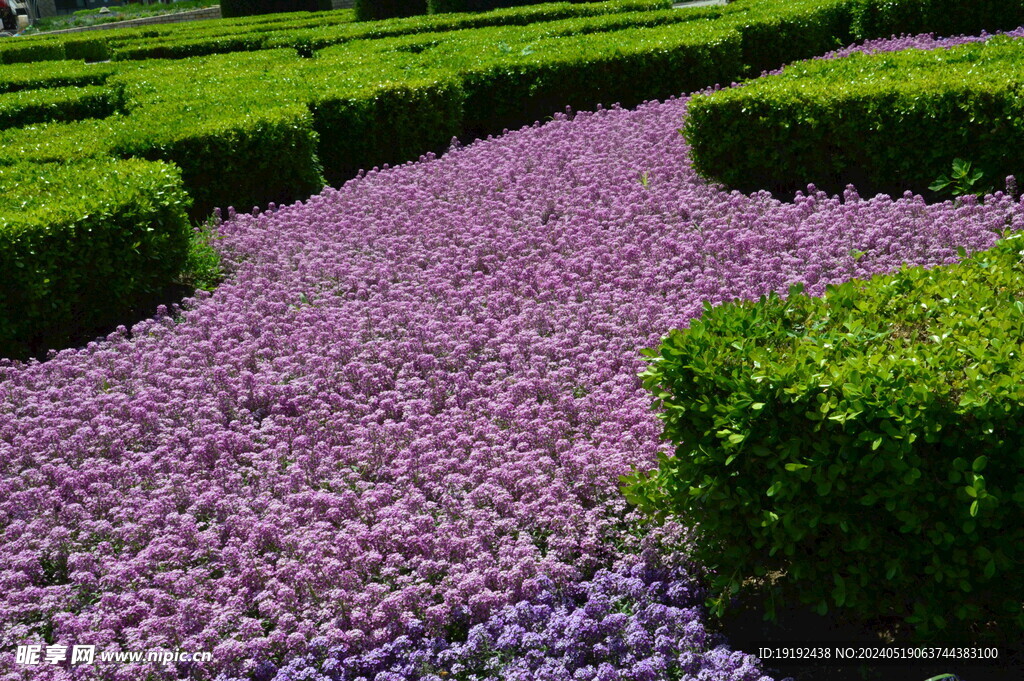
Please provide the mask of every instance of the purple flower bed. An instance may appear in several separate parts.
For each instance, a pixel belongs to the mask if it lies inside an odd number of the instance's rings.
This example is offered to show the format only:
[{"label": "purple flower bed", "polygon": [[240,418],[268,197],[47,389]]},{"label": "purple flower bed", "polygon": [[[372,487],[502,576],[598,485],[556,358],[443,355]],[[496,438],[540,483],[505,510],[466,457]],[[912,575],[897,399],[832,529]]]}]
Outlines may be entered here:
[{"label": "purple flower bed", "polygon": [[[1024,229],[1024,207],[1010,196],[929,206],[917,198],[802,195],[792,202],[724,192],[695,178],[679,128],[686,99],[576,115],[455,150],[441,158],[374,173],[298,205],[226,221],[222,246],[234,275],[220,289],[191,301],[177,319],[165,315],[78,351],[63,351],[43,364],[0,364],[0,678],[163,678],[162,667],[112,664],[72,668],[18,666],[13,651],[16,643],[92,644],[98,649],[214,651],[215,661],[177,670],[194,678],[253,675],[311,650],[384,651],[418,630],[429,639],[461,625],[498,640],[516,623],[515,603],[543,604],[557,590],[588,582],[591,596],[621,587],[646,603],[626,577],[600,572],[642,549],[639,525],[617,492],[618,475],[655,461],[660,428],[637,378],[641,349],[700,313],[703,302],[755,297],[800,281],[818,293],[829,283],[894,269],[902,263],[937,264],[991,245],[1004,228]],[[695,652],[696,678],[748,679],[749,669],[724,673],[703,642]],[[699,641],[700,616],[668,599],[673,624],[691,618],[692,633],[668,624],[670,641]],[[634,614],[610,640],[658,635],[657,621]],[[558,629],[576,613],[565,603],[530,632]],[[484,659],[455,636],[446,654],[467,665]],[[595,641],[582,632],[565,645]],[[520,651],[532,638],[508,641]]]},{"label": "purple flower bed", "polygon": [[732,651],[703,627],[701,607],[704,594],[695,586],[694,578],[683,569],[654,568],[649,562],[636,562],[613,571],[600,570],[592,581],[559,589],[544,577],[539,595],[499,609],[483,623],[471,627],[463,643],[425,635],[420,627],[382,646],[363,654],[347,655],[343,647],[324,652],[324,641],[315,641],[311,653],[295,659],[281,669],[266,664],[256,676],[277,681],[442,681],[447,678],[467,678],[489,681],[655,681],[662,679],[700,679],[704,681],[771,681],[761,674],[756,657]]},{"label": "purple flower bed", "polygon": [[953,47],[974,42],[984,42],[995,36],[1007,36],[1011,38],[1024,38],[1024,26],[1011,31],[997,32],[993,34],[983,33],[977,36],[967,36],[937,37],[933,34],[905,35],[882,39],[869,40],[859,44],[851,45],[823,56],[822,59],[832,59],[844,57],[856,53],[872,54],[884,52],[890,52],[911,49],[927,50]]}]

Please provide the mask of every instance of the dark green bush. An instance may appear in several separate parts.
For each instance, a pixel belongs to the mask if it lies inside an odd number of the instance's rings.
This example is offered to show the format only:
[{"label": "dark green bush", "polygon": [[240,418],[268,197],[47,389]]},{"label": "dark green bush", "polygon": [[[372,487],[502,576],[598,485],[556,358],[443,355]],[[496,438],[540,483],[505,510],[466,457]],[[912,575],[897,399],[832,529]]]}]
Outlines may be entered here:
[{"label": "dark green bush", "polygon": [[428,151],[441,152],[449,146],[452,139],[462,131],[462,92],[460,84],[449,75],[419,72],[420,81],[410,79],[400,84],[384,84],[359,89],[343,88],[333,94],[330,87],[321,88],[311,105],[319,141],[318,154],[330,184],[339,185],[352,177],[361,169],[413,160]]},{"label": "dark green bush", "polygon": [[[640,25],[659,9],[675,15],[675,21],[685,21],[688,17],[705,18],[721,15],[721,9],[704,8],[683,13],[670,10],[670,2],[663,0],[612,0],[608,2],[580,3],[555,3],[496,10],[482,13],[405,17],[382,21],[357,23],[347,26],[332,26],[321,29],[309,29],[278,32],[266,39],[266,47],[295,47],[300,43],[316,50],[360,40],[377,40],[400,36],[419,35],[503,26],[524,26],[536,24],[533,29],[543,31],[553,28],[554,22],[576,18],[580,20],[579,29],[567,32],[574,35],[585,25],[594,24],[594,30],[610,30]],[[432,41],[449,38],[459,40],[460,36],[455,34],[444,38],[429,36]],[[601,29],[595,25],[604,19],[610,20],[610,24]],[[370,49],[381,51],[381,47],[371,45]]]},{"label": "dark green bush", "polygon": [[853,182],[863,194],[917,192],[930,196],[929,185],[949,168],[954,158],[968,159],[996,183],[1009,174],[1023,175],[1024,159],[1024,104],[1017,93],[1024,84],[1024,41],[1000,38],[947,50],[900,52],[803,63],[787,67],[781,75],[762,78],[743,86],[693,98],[684,131],[692,146],[692,158],[697,171],[741,190],[767,189],[785,194],[805,187],[809,182],[834,193]]},{"label": "dark green bush", "polygon": [[723,17],[722,22],[736,27],[743,37],[742,60],[748,75],[755,76],[762,72],[796,60],[810,58],[849,44],[852,40],[851,26],[854,8],[859,0],[793,0],[784,4],[774,2],[762,3],[741,2],[728,6],[731,10]]},{"label": "dark green bush", "polygon": [[1008,633],[1024,627],[1024,524],[1024,346],[1024,239],[1013,238],[962,263],[933,269],[906,268],[894,275],[830,287],[824,298],[809,297],[794,289],[786,300],[776,296],[710,308],[685,331],[673,331],[650,356],[643,385],[653,392],[666,437],[676,445],[674,455],[661,458],[658,470],[625,479],[627,497],[652,513],[682,517],[702,534],[693,545],[698,561],[713,568],[713,593],[721,606],[753,580],[784,572],[767,590],[777,604],[800,601],[826,613],[832,607],[861,621],[899,617],[925,637],[998,621]]},{"label": "dark green bush", "polygon": [[354,8],[357,21],[369,21],[427,14],[427,0],[355,0]]},{"label": "dark green bush", "polygon": [[740,35],[735,31],[700,22],[659,28],[637,29],[511,42],[500,40],[461,45],[458,50],[439,46],[437,60],[446,63],[440,51],[449,50],[451,68],[462,71],[466,96],[464,123],[468,134],[480,136],[526,125],[569,107],[587,111],[599,103],[632,106],[649,99],[662,98],[737,77],[740,71],[739,55]]},{"label": "dark green bush", "polygon": [[1024,22],[1024,2],[1016,0],[857,0],[854,34],[860,39],[878,38],[904,34],[933,33],[944,36],[970,34],[976,34],[984,30],[990,31],[1015,28]]},{"label": "dark green bush", "polygon": [[107,41],[102,38],[95,38],[79,37],[77,38],[67,38],[63,39],[63,43],[65,51],[65,58],[69,60],[83,60],[87,62],[102,62],[110,59],[110,54]]},{"label": "dark green bush", "polygon": [[165,286],[183,268],[190,234],[185,213],[187,201],[177,170],[165,164],[138,161],[94,160],[71,164],[23,165],[0,167],[0,298],[0,357],[23,356],[63,345],[74,331],[115,324],[136,300]]},{"label": "dark green bush", "polygon": [[220,0],[221,13],[224,18],[229,18],[300,11],[307,12],[323,11],[332,9],[332,4],[330,0]]}]

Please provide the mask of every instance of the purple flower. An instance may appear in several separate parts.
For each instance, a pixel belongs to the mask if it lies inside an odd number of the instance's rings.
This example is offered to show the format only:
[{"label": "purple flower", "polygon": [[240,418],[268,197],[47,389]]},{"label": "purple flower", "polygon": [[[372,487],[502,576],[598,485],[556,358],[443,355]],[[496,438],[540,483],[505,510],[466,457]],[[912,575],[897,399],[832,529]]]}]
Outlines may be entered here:
[{"label": "purple flower", "polygon": [[[453,150],[443,157],[367,174],[302,203],[251,215],[228,213],[219,244],[232,275],[219,289],[81,349],[61,351],[45,363],[0,362],[0,626],[6,645],[0,656],[0,673],[19,673],[12,647],[44,640],[129,649],[215,650],[215,662],[193,666],[194,678],[371,679],[381,671],[403,678],[436,678],[458,665],[481,679],[499,677],[493,661],[509,665],[509,678],[565,679],[646,672],[653,659],[699,678],[758,679],[749,658],[714,651],[697,610],[699,591],[691,577],[658,573],[657,561],[630,558],[686,544],[681,527],[672,541],[634,535],[639,520],[618,493],[618,475],[653,464],[665,446],[639,379],[642,349],[701,313],[703,303],[755,297],[803,281],[814,294],[832,283],[892,270],[902,264],[937,265],[991,245],[1004,229],[1024,229],[1024,206],[1002,192],[981,203],[926,204],[919,197],[828,196],[811,188],[790,202],[726,192],[694,175],[679,128],[687,99],[574,115]],[[165,673],[154,665],[100,665],[99,678],[122,681]],[[523,644],[541,657],[516,658]]]}]

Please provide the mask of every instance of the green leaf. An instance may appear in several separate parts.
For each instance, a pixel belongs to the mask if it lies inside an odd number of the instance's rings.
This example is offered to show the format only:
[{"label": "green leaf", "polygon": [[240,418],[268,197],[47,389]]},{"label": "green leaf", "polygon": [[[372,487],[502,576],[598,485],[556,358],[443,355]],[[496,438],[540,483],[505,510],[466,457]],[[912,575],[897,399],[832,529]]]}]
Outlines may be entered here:
[{"label": "green leaf", "polygon": [[834,574],[834,579],[835,587],[832,591],[832,597],[837,606],[841,607],[845,604],[846,594],[845,582],[842,577],[837,574]]}]

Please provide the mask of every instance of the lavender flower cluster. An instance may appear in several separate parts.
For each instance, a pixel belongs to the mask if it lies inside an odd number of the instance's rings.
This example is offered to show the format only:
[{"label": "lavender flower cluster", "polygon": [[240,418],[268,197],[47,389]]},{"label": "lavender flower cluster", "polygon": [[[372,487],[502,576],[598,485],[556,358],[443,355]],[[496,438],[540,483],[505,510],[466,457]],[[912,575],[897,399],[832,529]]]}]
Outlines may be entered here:
[{"label": "lavender flower cluster", "polygon": [[534,598],[505,606],[469,630],[463,642],[425,636],[421,627],[369,652],[347,656],[343,648],[323,652],[324,641],[315,641],[310,654],[297,658],[279,669],[265,664],[256,678],[278,681],[444,681],[448,679],[473,679],[482,681],[656,681],[663,679],[714,681],[772,681],[761,673],[758,659],[748,654],[732,651],[701,624],[702,593],[687,570],[659,568],[637,561],[616,570],[600,570],[591,581],[561,589],[542,577],[540,591]]},{"label": "lavender flower cluster", "polygon": [[905,262],[928,265],[954,261],[958,248],[985,249],[1007,228],[1024,229],[1024,206],[1005,193],[986,200],[927,205],[918,197],[827,196],[812,189],[790,202],[726,192],[695,177],[679,128],[687,99],[572,115],[397,168],[374,171],[306,202],[225,221],[220,245],[233,276],[215,292],[81,349],[61,351],[44,363],[0,363],[0,679],[164,678],[156,665],[27,668],[14,662],[16,643],[92,644],[103,650],[211,650],[215,662],[176,671],[197,678],[255,675],[263,662],[283,663],[317,643],[356,654],[381,647],[420,627],[432,637],[457,623],[482,624],[502,608],[584,580],[638,549],[637,522],[617,491],[618,475],[656,461],[660,428],[638,379],[642,349],[699,314],[703,303],[755,297],[800,281],[818,293],[828,284],[893,269]]},{"label": "lavender flower cluster", "polygon": [[964,36],[938,37],[932,34],[905,35],[888,38],[868,40],[858,44],[851,45],[824,55],[819,59],[834,59],[849,56],[856,53],[871,54],[898,51],[909,49],[929,50],[955,47],[961,45],[976,42],[985,42],[995,36],[1005,36],[1009,38],[1024,38],[1024,26],[1008,31],[1002,31],[990,34],[984,32],[977,36]]}]

